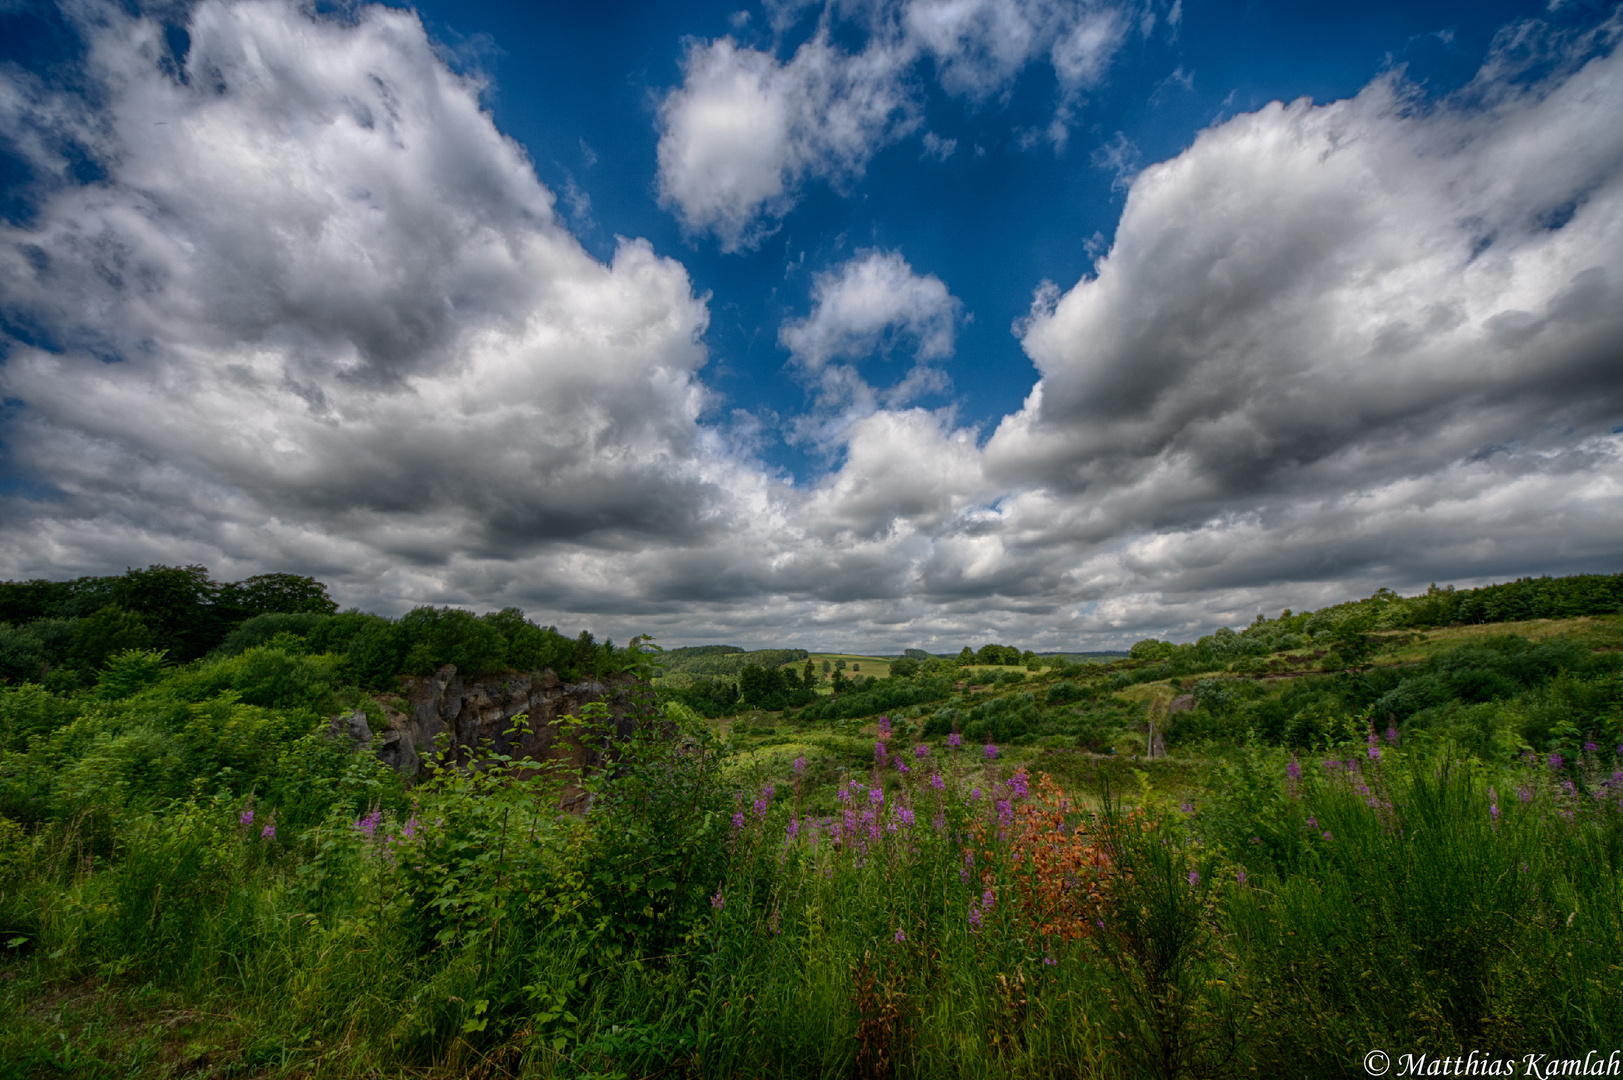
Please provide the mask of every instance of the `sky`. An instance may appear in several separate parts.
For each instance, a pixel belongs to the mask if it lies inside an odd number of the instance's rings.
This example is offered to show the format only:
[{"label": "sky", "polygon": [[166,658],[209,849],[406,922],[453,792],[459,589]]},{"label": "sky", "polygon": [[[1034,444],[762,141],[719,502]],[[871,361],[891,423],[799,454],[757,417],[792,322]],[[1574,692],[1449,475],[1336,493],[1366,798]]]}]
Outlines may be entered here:
[{"label": "sky", "polygon": [[1148,636],[1178,640],[1375,592],[1623,568],[1623,8],[1583,1],[1339,5],[1191,0],[770,0],[765,4],[132,2],[0,0],[0,578],[61,578],[154,564],[204,564],[221,581],[277,570],[318,576],[342,605],[395,614],[420,604],[521,608],[543,623],[665,643],[949,652],[995,640],[1041,651],[1117,648]]}]

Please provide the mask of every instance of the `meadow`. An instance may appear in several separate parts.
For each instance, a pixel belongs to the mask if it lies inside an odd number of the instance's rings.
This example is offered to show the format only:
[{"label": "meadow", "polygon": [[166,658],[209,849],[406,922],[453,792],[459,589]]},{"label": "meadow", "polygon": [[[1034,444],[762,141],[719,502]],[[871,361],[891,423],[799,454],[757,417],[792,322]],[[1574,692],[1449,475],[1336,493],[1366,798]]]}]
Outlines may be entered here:
[{"label": "meadow", "polygon": [[[488,752],[480,770],[441,769],[412,786],[325,729],[331,711],[376,708],[378,640],[400,668],[438,663],[474,631],[460,615],[370,626],[364,648],[314,620],[239,624],[234,643],[174,664],[154,649],[112,652],[97,670],[0,689],[0,1078],[73,1076],[1004,1077],[1362,1076],[1371,1050],[1430,1064],[1474,1054],[1482,1075],[1532,1075],[1623,1043],[1623,627],[1612,580],[1566,579],[1490,611],[1478,596],[1375,597],[1319,612],[1283,615],[1185,645],[1148,641],[1104,664],[1012,657],[865,658],[836,696],[823,686],[782,710],[748,706],[741,661],[725,716],[707,717],[684,702],[693,684],[642,690],[635,734],[616,744],[615,768],[586,776],[593,808],[581,818],[557,812],[561,770]],[[522,642],[580,673],[652,669],[658,655],[530,632],[510,618],[481,646],[495,666]],[[608,716],[588,707],[575,734],[607,741]],[[1165,734],[1166,756],[1145,757],[1150,723]],[[807,656],[779,657],[773,670],[804,669]]]}]

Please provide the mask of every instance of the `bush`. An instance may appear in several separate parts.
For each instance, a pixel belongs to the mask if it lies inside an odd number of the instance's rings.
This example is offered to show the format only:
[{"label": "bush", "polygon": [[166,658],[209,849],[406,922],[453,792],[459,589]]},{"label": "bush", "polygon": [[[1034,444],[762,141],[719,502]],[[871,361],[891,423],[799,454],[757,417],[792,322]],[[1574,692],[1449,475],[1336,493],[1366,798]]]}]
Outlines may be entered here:
[{"label": "bush", "polygon": [[302,639],[309,638],[313,631],[329,621],[333,616],[313,612],[293,613],[276,612],[253,617],[245,621],[229,633],[211,655],[222,658],[235,656],[253,647],[266,644],[280,635],[291,635]]}]

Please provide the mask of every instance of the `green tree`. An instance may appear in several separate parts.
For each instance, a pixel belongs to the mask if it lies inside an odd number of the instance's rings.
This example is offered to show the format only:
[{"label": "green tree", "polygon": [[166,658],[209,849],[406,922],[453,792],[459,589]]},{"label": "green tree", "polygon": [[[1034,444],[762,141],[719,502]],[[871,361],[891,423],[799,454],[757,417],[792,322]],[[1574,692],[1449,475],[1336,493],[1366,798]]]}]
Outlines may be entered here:
[{"label": "green tree", "polygon": [[333,614],[338,606],[328,595],[326,585],[314,578],[285,573],[270,573],[247,578],[242,581],[219,586],[218,604],[232,621],[267,614]]},{"label": "green tree", "polygon": [[69,660],[76,666],[89,671],[99,670],[111,655],[129,650],[147,650],[153,645],[153,636],[145,621],[137,614],[111,604],[78,622],[73,631],[68,650]]},{"label": "green tree", "polygon": [[204,654],[224,637],[227,621],[225,614],[214,606],[220,587],[209,578],[206,566],[194,565],[183,566],[153,565],[141,570],[130,569],[113,584],[113,601],[119,607],[138,614],[150,630],[154,644],[181,661],[194,659]]},{"label": "green tree", "polygon": [[807,658],[801,677],[803,686],[807,688],[814,688],[817,682],[816,671],[813,660]]},{"label": "green tree", "polygon": [[911,657],[904,657],[891,663],[889,670],[892,678],[911,678],[918,674],[921,662]]},{"label": "green tree", "polygon": [[28,627],[15,627],[0,622],[0,681],[15,683],[38,681],[45,663],[44,646]]}]

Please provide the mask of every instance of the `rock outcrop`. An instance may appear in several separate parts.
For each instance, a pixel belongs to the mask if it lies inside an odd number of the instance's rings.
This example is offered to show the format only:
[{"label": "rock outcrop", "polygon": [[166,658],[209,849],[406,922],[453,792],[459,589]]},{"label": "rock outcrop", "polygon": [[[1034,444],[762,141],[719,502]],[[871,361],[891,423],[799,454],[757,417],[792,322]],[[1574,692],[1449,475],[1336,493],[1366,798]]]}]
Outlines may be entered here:
[{"label": "rock outcrop", "polygon": [[[454,665],[444,665],[431,676],[402,678],[402,693],[384,698],[387,723],[376,751],[384,762],[409,779],[422,778],[444,735],[456,764],[477,766],[477,758],[492,753],[559,763],[573,769],[597,767],[603,754],[567,734],[560,722],[590,703],[602,701],[607,707],[615,738],[628,738],[636,728],[635,678],[626,674],[565,684],[550,670],[465,682]],[[334,736],[351,738],[359,745],[372,745],[375,736],[363,711],[334,716],[330,725]],[[528,715],[527,731],[516,740],[510,736],[515,718],[523,713]]]}]

